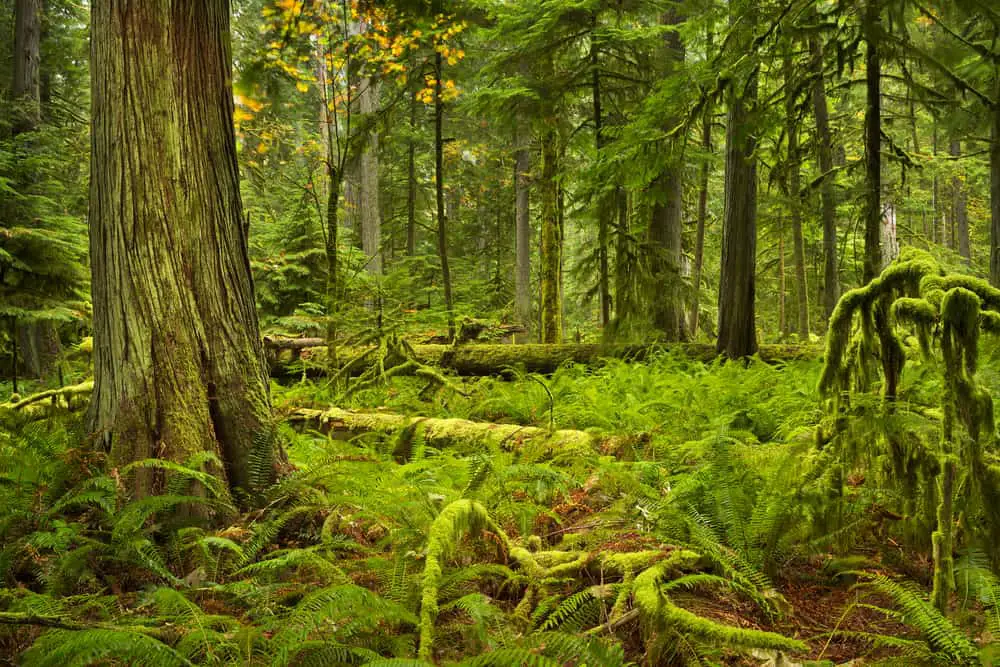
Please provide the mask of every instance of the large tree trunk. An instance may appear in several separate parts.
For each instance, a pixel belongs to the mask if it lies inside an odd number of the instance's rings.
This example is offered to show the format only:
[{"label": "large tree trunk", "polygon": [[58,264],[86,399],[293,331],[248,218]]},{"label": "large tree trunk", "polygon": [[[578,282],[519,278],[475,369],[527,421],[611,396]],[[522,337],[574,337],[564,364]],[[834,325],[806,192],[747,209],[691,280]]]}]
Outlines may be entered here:
[{"label": "large tree trunk", "polygon": [[791,57],[789,54],[784,62],[786,92],[787,154],[789,217],[792,233],[796,296],[797,332],[801,339],[808,340],[809,333],[808,290],[807,286],[801,204],[800,168],[801,160],[798,136],[799,129],[795,99],[793,92],[797,89]]},{"label": "large tree trunk", "polygon": [[813,82],[812,94],[813,110],[816,126],[816,148],[821,178],[820,188],[824,259],[824,281],[823,296],[824,312],[827,318],[831,316],[839,298],[839,279],[837,265],[837,242],[835,185],[832,137],[829,122],[829,110],[825,91],[824,60],[822,46],[818,38],[812,37],[810,42]]},{"label": "large tree trunk", "polygon": [[541,211],[540,290],[540,343],[560,343],[562,339],[561,272],[561,234],[558,201],[558,185],[556,181],[559,154],[558,137],[554,118],[548,118],[541,138],[542,154],[542,172],[540,181]]},{"label": "large tree trunk", "polygon": [[16,0],[15,5],[14,63],[14,74],[12,92],[17,105],[14,123],[14,134],[34,130],[40,121],[40,51],[42,0]]},{"label": "large tree trunk", "polygon": [[449,339],[455,337],[455,323],[454,316],[451,278],[448,258],[447,219],[445,214],[443,148],[443,117],[444,113],[442,95],[442,86],[443,64],[441,52],[435,52],[435,108],[435,183],[438,249],[441,266],[445,306],[447,314]]},{"label": "large tree trunk", "polygon": [[520,123],[515,139],[515,177],[514,181],[515,195],[515,314],[516,322],[528,330],[523,336],[525,342],[530,341],[532,328],[531,303],[531,233],[529,204],[530,182],[530,153],[528,149],[530,135],[525,125]]},{"label": "large tree trunk", "polygon": [[866,43],[866,86],[867,96],[865,118],[865,160],[866,174],[865,239],[863,273],[863,281],[867,284],[878,275],[882,261],[881,240],[882,229],[881,190],[881,157],[880,153],[881,139],[880,61],[879,46],[881,23],[879,0],[867,0],[863,21],[864,38]]},{"label": "large tree trunk", "polygon": [[[94,393],[88,414],[89,429],[110,452],[111,466],[154,457],[181,463],[206,450],[220,455],[231,488],[247,489],[253,481],[250,464],[253,446],[272,442],[268,379],[260,340],[242,212],[233,123],[229,11],[227,0],[94,0],[91,25],[92,139],[90,232],[94,313]],[[141,495],[157,490],[159,483],[148,473],[136,473],[132,490]]]},{"label": "large tree trunk", "polygon": [[995,66],[994,71],[995,82],[993,107],[990,111],[992,116],[990,154],[990,191],[991,229],[990,238],[991,251],[990,260],[990,282],[993,286],[1000,287],[1000,66]]},{"label": "large tree trunk", "polygon": [[[706,156],[700,167],[699,182],[699,194],[696,227],[696,238],[695,243],[690,324],[690,335],[696,338],[699,328],[701,286],[704,257],[704,246],[707,217],[708,189],[709,185],[710,161],[707,157],[712,151],[712,121],[713,113],[711,104],[707,102],[703,113],[701,147]],[[713,41],[713,33],[709,30],[706,37],[709,50]]]},{"label": "large tree trunk", "polygon": [[723,231],[717,350],[732,360],[752,355],[757,351],[755,319],[755,287],[756,265],[757,170],[755,153],[757,142],[750,111],[756,103],[758,84],[758,71],[754,69],[743,87],[742,80],[732,84],[728,93],[729,105],[726,144],[725,203]]},{"label": "large tree trunk", "polygon": [[[684,313],[683,286],[681,275],[682,244],[683,185],[682,140],[671,140],[668,152],[668,165],[659,175],[652,186],[656,196],[653,203],[649,228],[650,265],[653,283],[652,319],[654,327],[661,332],[667,341],[679,341],[687,338]],[[664,76],[669,78],[683,61],[685,54],[680,36],[676,30],[668,30],[664,36],[663,52]],[[681,17],[676,8],[672,7],[661,18],[661,26],[677,26],[681,21]],[[669,121],[666,129],[672,129],[673,122]]]}]

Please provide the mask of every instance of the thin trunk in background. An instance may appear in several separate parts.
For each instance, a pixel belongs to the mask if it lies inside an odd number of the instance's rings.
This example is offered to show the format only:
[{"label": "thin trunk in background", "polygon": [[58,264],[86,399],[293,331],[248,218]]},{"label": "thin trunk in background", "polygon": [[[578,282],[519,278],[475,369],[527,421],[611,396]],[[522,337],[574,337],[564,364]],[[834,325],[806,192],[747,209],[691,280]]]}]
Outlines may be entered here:
[{"label": "thin trunk in background", "polygon": [[795,275],[796,305],[796,332],[803,341],[808,340],[809,332],[809,312],[803,229],[802,224],[800,171],[801,159],[799,144],[799,123],[795,101],[795,93],[797,86],[791,55],[786,55],[784,65],[786,94],[785,103],[787,138],[787,192],[789,207],[789,218],[792,234],[792,250]]},{"label": "thin trunk in background", "polygon": [[[609,245],[610,217],[613,213],[608,196],[600,191],[596,199],[596,214],[598,225],[598,247],[599,283],[598,287],[601,323],[602,329],[606,329],[610,322],[611,312],[610,278],[609,273]],[[592,92],[593,118],[595,129],[595,148],[599,156],[605,144],[603,122],[599,60],[599,46],[596,34],[598,26],[596,11],[592,17],[590,52],[590,62],[592,77],[591,84]]]},{"label": "thin trunk in background", "polygon": [[412,258],[416,253],[416,207],[417,189],[416,166],[416,148],[417,100],[411,93],[409,103],[409,136],[407,146],[407,255]]},{"label": "thin trunk in background", "polygon": [[541,138],[542,160],[542,170],[539,186],[541,201],[541,220],[540,277],[540,343],[560,343],[562,339],[561,268],[561,234],[559,216],[557,173],[559,152],[558,135],[554,118],[548,117]]},{"label": "thin trunk in background", "polygon": [[[692,337],[696,337],[699,329],[701,288],[704,257],[704,244],[707,215],[708,192],[710,169],[710,160],[708,156],[712,153],[712,126],[713,110],[710,102],[706,102],[702,120],[702,127],[701,146],[704,156],[700,167],[699,182],[699,194],[697,214],[692,291],[692,299],[690,321],[690,332]],[[711,52],[713,37],[710,30],[707,35],[707,52]]]},{"label": "thin trunk in background", "polygon": [[878,275],[882,261],[881,240],[882,233],[881,184],[881,93],[880,89],[881,67],[879,47],[882,27],[879,0],[867,0],[864,11],[863,28],[866,51],[866,103],[864,136],[865,152],[865,183],[866,203],[864,215],[865,240],[863,270],[863,281],[866,285]]},{"label": "thin trunk in background", "polygon": [[[971,255],[969,225],[964,181],[962,177],[957,174],[952,177],[953,219],[955,223],[957,237],[957,244],[959,252],[967,264],[971,261]],[[962,153],[961,143],[960,139],[953,139],[950,144],[950,154],[956,158],[960,158]],[[962,162],[956,161],[956,168]]]},{"label": "thin trunk in background", "polygon": [[448,258],[447,221],[445,213],[443,147],[443,120],[444,112],[442,94],[443,58],[438,50],[435,54],[435,93],[434,97],[435,129],[435,185],[438,251],[441,267],[445,306],[447,317],[449,341],[455,338],[455,330],[451,276]]},{"label": "thin trunk in background", "polygon": [[515,199],[515,315],[517,323],[529,330],[523,335],[524,341],[530,341],[532,326],[531,301],[531,232],[529,203],[530,187],[530,134],[525,123],[519,123],[515,138],[515,176],[514,181]]}]

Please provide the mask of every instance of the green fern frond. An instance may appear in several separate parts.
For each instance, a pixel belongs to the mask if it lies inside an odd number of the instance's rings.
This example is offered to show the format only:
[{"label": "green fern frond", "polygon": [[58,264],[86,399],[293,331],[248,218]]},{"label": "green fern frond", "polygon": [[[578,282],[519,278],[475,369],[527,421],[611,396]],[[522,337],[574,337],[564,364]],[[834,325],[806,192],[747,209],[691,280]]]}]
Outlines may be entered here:
[{"label": "green fern frond", "polygon": [[82,667],[110,660],[149,667],[187,667],[193,664],[178,652],[162,642],[147,635],[136,632],[109,630],[97,630],[75,631],[56,630],[45,633],[23,656],[23,664],[27,667]]}]

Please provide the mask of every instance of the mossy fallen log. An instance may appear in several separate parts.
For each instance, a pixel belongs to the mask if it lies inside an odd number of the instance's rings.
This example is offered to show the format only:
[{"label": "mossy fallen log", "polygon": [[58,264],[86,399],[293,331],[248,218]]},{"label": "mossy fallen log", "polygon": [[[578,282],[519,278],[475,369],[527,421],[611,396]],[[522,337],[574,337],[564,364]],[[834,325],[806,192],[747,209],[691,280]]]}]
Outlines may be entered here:
[{"label": "mossy fallen log", "polygon": [[[696,361],[709,362],[718,358],[714,345],[695,343],[668,345],[531,344],[525,345],[483,344],[453,346],[445,345],[417,345],[411,346],[419,363],[453,371],[462,376],[506,375],[517,369],[538,373],[552,373],[562,365],[569,362],[593,366],[611,358],[643,362],[656,352],[678,352]],[[271,374],[277,377],[294,375],[303,371],[310,375],[323,375],[327,369],[326,347],[305,347],[293,348],[268,348]],[[765,345],[760,348],[759,357],[766,362],[774,362],[820,358],[821,350],[814,346],[788,345]],[[350,363],[349,374],[362,373],[369,362],[365,353],[367,348],[342,347],[337,349],[338,357],[345,363]]]},{"label": "mossy fallen log", "polygon": [[379,412],[357,412],[333,408],[324,410],[300,408],[295,410],[285,418],[297,428],[312,429],[344,439],[367,433],[383,434],[393,440],[393,454],[399,459],[407,459],[414,443],[418,441],[437,449],[447,448],[467,453],[483,452],[497,449],[520,452],[532,460],[558,458],[569,456],[592,456],[596,454],[627,456],[636,448],[648,443],[649,435],[609,435],[587,431],[561,429],[552,431],[538,427],[482,422],[453,418],[426,418]]},{"label": "mossy fallen log", "polygon": [[[12,396],[10,401],[6,403],[0,403],[0,414],[7,412],[12,413],[27,414],[31,412],[31,416],[43,417],[49,413],[49,408],[53,406],[72,410],[78,407],[85,407],[93,388],[93,381],[89,380],[75,385],[71,385],[56,389],[47,390],[22,398],[16,395]],[[76,397],[85,397],[77,402]]]}]

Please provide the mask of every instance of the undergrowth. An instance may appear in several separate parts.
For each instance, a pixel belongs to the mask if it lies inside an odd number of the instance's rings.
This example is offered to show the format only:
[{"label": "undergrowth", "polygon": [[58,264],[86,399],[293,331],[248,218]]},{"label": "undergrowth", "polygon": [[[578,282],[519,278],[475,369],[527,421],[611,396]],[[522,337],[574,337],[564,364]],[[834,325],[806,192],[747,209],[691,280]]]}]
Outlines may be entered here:
[{"label": "undergrowth", "polygon": [[[24,664],[262,665],[431,664],[505,665],[752,664],[843,656],[919,664],[960,664],[989,659],[1000,625],[1000,589],[986,554],[969,550],[956,556],[957,594],[949,617],[928,602],[930,546],[910,489],[869,443],[893,430],[917,439],[934,437],[941,415],[934,413],[935,376],[914,371],[902,381],[897,412],[888,421],[859,399],[836,447],[817,447],[816,434],[832,427],[815,391],[820,363],[706,365],[663,354],[641,366],[613,360],[594,370],[568,365],[549,377],[466,382],[467,398],[450,391],[429,397],[402,378],[352,397],[355,406],[383,405],[397,411],[636,435],[628,451],[594,451],[592,456],[529,461],[514,449],[461,454],[424,443],[419,428],[408,434],[407,457],[398,457],[399,436],[371,433],[344,441],[283,426],[280,432],[295,471],[259,492],[260,510],[238,516],[210,470],[215,462],[203,456],[179,467],[144,461],[169,480],[167,495],[136,500],[125,498],[120,471],[108,472],[73,421],[50,420],[0,429],[0,652]],[[308,382],[275,391],[278,406],[328,400],[321,386]],[[822,591],[827,618],[807,624],[798,607],[812,601],[802,591]]]}]

